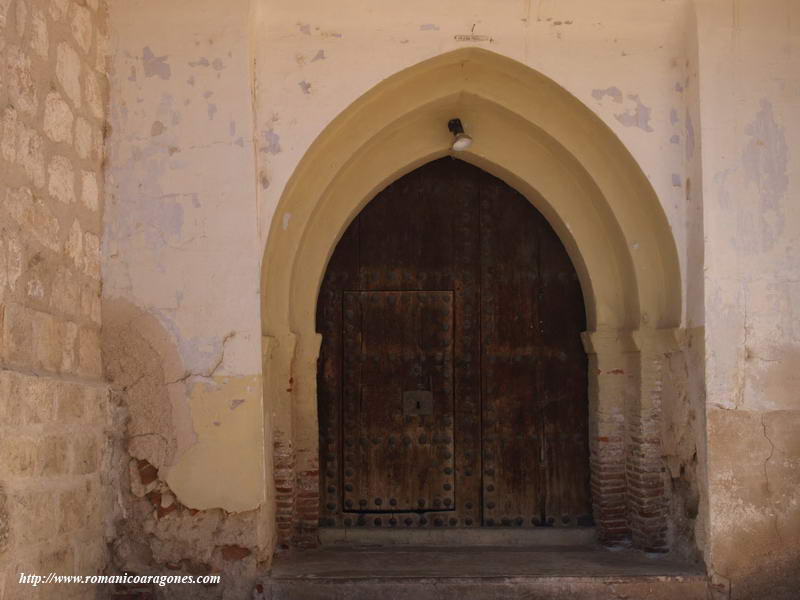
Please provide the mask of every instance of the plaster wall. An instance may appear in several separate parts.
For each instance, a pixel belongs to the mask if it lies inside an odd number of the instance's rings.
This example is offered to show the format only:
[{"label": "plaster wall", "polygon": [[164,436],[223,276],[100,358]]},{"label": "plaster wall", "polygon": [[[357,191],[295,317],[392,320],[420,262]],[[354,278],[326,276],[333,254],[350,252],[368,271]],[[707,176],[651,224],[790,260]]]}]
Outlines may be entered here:
[{"label": "plaster wall", "polygon": [[[137,1],[114,2],[111,13],[113,94],[107,160],[108,187],[103,250],[104,371],[131,414],[126,426],[126,455],[117,466],[122,484],[123,518],[114,549],[115,569],[162,573],[165,564],[194,574],[225,571],[227,593],[238,598],[251,591],[246,573],[253,573],[270,524],[265,509],[264,430],[262,423],[261,342],[259,314],[260,247],[255,186],[249,2],[240,0],[225,3],[184,1],[169,2]],[[216,594],[218,589],[175,590],[175,594]]]},{"label": "plaster wall", "polygon": [[699,39],[700,99],[706,253],[705,275],[709,514],[708,533],[711,566],[722,584],[730,583],[733,598],[764,597],[770,592],[782,598],[796,592],[798,584],[798,537],[800,533],[800,436],[800,405],[797,392],[800,358],[797,307],[800,302],[798,243],[800,236],[800,210],[796,201],[800,188],[796,150],[800,141],[800,79],[797,72],[799,7],[796,2],[764,2],[697,1]]},{"label": "plaster wall", "polygon": [[[115,100],[111,117],[112,132],[108,149],[109,187],[104,246],[104,289],[109,327],[120,327],[118,342],[123,345],[126,331],[146,337],[160,357],[170,356],[163,366],[166,407],[143,405],[133,407],[142,421],[132,433],[141,437],[131,442],[131,455],[165,469],[162,475],[181,497],[193,497],[193,508],[223,507],[236,512],[257,507],[263,498],[263,464],[258,458],[262,435],[260,416],[260,337],[258,319],[258,276],[260,245],[257,238],[247,2],[219,5],[209,2],[206,10],[199,10],[196,3],[125,2],[116,4],[112,13]],[[227,413],[216,414],[208,397],[228,385],[232,387]],[[242,445],[235,463],[213,447],[220,438]],[[203,484],[186,471],[193,464],[205,464],[219,475]],[[152,318],[153,333],[139,324],[138,318]],[[242,464],[241,457],[256,454]]]},{"label": "plaster wall", "polygon": [[94,575],[103,571],[107,563],[114,487],[111,472],[115,417],[119,414],[110,401],[109,390],[102,377],[101,349],[100,247],[103,201],[103,140],[107,101],[106,68],[107,11],[104,1],[1,0],[0,5],[0,598],[85,598],[96,591],[88,585],[34,587],[20,582],[20,574]]}]

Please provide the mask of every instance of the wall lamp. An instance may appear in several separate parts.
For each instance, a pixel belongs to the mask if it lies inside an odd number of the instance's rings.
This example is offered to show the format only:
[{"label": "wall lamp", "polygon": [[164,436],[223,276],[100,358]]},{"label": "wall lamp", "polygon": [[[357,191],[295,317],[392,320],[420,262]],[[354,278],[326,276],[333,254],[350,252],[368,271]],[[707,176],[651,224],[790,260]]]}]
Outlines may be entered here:
[{"label": "wall lamp", "polygon": [[471,137],[464,132],[463,126],[459,118],[453,118],[448,123],[448,129],[454,136],[454,140],[451,147],[453,151],[463,151],[470,147],[473,141]]}]

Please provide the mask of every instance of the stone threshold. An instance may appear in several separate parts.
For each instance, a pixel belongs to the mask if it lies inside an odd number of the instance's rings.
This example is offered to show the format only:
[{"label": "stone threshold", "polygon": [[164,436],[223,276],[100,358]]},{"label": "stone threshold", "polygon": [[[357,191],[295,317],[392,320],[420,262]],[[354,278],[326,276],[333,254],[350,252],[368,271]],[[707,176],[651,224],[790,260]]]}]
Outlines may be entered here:
[{"label": "stone threshold", "polygon": [[379,545],[383,546],[406,545],[416,545],[420,546],[439,545],[458,547],[481,546],[589,546],[596,542],[597,536],[595,527],[573,527],[569,528],[545,527],[526,529],[518,528],[483,528],[427,529],[400,529],[322,528],[318,531],[321,546],[346,545]]},{"label": "stone threshold", "polygon": [[688,564],[668,555],[649,555],[627,549],[610,549],[592,545],[523,547],[515,546],[353,546],[323,547],[313,550],[285,552],[276,556],[270,576],[263,584],[269,599],[274,600],[370,599],[403,600],[496,599],[533,600],[625,598],[629,600],[706,600],[708,579],[700,566]]}]

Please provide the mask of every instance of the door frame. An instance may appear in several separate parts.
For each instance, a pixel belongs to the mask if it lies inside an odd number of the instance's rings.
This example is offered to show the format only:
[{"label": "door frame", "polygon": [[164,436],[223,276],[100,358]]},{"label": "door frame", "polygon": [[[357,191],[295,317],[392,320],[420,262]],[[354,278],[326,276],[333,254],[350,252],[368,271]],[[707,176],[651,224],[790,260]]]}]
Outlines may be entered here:
[{"label": "door frame", "polygon": [[459,115],[476,142],[458,157],[500,178],[532,202],[559,235],[578,273],[584,294],[588,329],[582,337],[589,360],[589,431],[593,511],[599,539],[606,544],[630,537],[635,547],[651,551],[669,549],[669,488],[662,455],[662,391],[671,356],[686,351],[687,337],[681,326],[682,288],[676,248],[667,219],[652,186],[624,145],[592,111],[547,77],[511,59],[477,48],[465,48],[424,61],[381,82],[340,114],[309,148],[286,186],[273,219],[262,265],[262,333],[266,454],[268,512],[274,514],[278,545],[316,546],[319,514],[319,436],[317,420],[316,367],[321,339],[315,328],[316,297],[329,259],[341,235],[361,208],[385,186],[421,165],[451,152],[447,120]]}]

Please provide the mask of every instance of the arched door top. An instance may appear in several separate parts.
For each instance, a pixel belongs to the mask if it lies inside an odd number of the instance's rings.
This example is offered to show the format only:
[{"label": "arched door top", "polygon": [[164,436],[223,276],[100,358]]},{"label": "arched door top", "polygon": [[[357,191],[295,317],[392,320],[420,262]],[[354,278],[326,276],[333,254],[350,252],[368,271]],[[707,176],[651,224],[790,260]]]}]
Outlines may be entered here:
[{"label": "arched door top", "polygon": [[[521,192],[545,215],[564,243],[578,271],[586,297],[589,330],[675,327],[681,321],[681,290],[677,253],[666,217],[648,180],[618,138],[591,110],[547,77],[517,62],[485,50],[469,48],[437,56],[386,79],[347,108],[320,135],[307,152],[286,187],[273,220],[262,267],[263,327],[266,335],[280,335],[284,331],[313,333],[314,303],[325,267],[338,239],[364,204],[387,184],[429,160],[449,153],[450,135],[446,126],[448,119],[458,115],[476,142],[459,157],[501,178]],[[283,214],[291,214],[290,226],[283,228]]]}]

